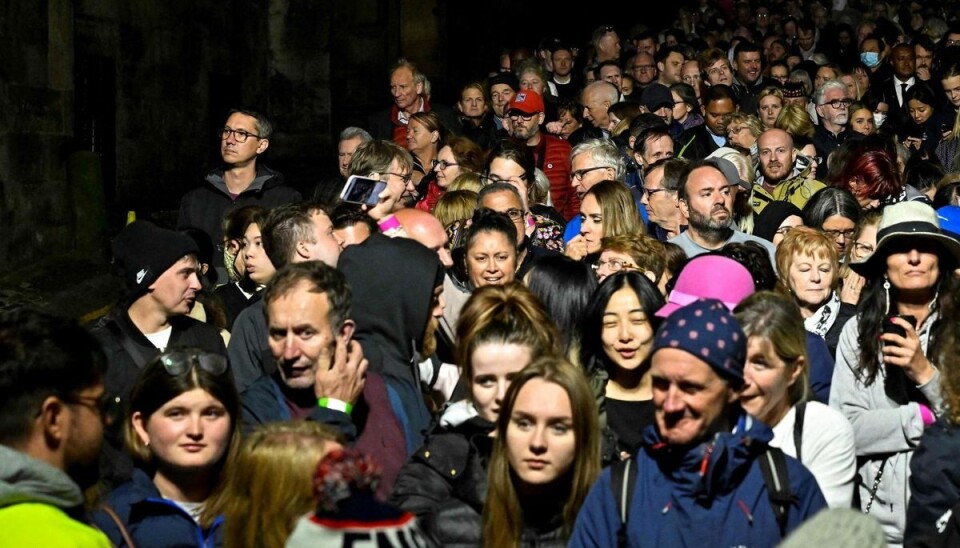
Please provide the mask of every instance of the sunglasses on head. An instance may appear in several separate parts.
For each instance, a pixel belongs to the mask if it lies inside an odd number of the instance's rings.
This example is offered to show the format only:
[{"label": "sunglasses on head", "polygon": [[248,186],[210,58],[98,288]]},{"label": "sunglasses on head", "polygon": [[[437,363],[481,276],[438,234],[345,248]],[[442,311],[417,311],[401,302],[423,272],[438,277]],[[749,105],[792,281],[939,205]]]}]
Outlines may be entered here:
[{"label": "sunglasses on head", "polygon": [[192,367],[197,366],[202,370],[213,375],[221,375],[227,370],[228,364],[227,359],[220,355],[212,353],[180,350],[166,352],[161,355],[159,359],[167,373],[173,376],[181,375],[189,371]]}]

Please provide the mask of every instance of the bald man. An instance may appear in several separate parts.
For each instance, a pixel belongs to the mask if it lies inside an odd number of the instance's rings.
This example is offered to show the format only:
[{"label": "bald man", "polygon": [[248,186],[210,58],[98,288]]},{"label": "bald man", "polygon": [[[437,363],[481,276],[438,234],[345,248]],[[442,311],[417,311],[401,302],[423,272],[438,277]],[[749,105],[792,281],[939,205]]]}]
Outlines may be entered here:
[{"label": "bald man", "polygon": [[810,159],[796,151],[790,134],[780,129],[768,129],[762,133],[757,142],[760,167],[760,176],[755,180],[751,202],[754,211],[758,214],[772,201],[788,201],[802,210],[812,195],[827,185],[815,179],[815,172]]},{"label": "bald man", "polygon": [[400,223],[408,237],[435,251],[444,267],[449,268],[454,265],[450,251],[447,247],[448,237],[441,223],[432,215],[424,211],[413,208],[407,208],[394,212],[395,216]]}]

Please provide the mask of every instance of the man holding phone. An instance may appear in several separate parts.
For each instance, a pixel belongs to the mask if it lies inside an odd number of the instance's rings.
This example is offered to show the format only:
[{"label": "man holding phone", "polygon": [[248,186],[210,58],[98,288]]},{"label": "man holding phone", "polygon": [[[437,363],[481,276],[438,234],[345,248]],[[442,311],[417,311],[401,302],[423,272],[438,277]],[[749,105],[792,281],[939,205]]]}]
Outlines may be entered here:
[{"label": "man holding phone", "polygon": [[383,140],[373,140],[358,146],[350,163],[347,176],[357,176],[384,182],[386,186],[379,193],[375,200],[363,205],[368,214],[377,221],[383,220],[396,210],[402,208],[400,199],[405,193],[417,191],[412,182],[413,159],[409,152],[392,142]]}]

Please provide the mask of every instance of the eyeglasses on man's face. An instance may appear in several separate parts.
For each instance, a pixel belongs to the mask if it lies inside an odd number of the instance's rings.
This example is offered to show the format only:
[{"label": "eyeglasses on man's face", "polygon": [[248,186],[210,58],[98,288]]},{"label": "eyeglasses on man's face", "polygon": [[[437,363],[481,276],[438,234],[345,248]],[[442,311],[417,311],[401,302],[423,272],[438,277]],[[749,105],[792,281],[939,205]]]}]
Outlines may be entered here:
[{"label": "eyeglasses on man's face", "polygon": [[412,172],[410,173],[404,174],[392,172],[383,172],[384,175],[389,175],[394,176],[400,178],[405,185],[409,183],[412,179]]},{"label": "eyeglasses on man's face", "polygon": [[236,142],[240,143],[244,143],[251,137],[258,139],[262,138],[258,135],[241,129],[233,129],[228,126],[224,126],[221,130],[220,134],[222,140],[227,140],[230,136],[232,134]]},{"label": "eyeglasses on man's face", "polygon": [[571,178],[574,180],[582,180],[587,173],[597,170],[603,169],[607,169],[609,166],[594,166],[596,167],[582,169],[571,172]]},{"label": "eyeglasses on man's face", "polygon": [[854,102],[849,99],[837,99],[822,103],[822,105],[828,105],[835,109],[839,109],[843,108],[844,109],[848,108]]},{"label": "eyeglasses on man's face", "polygon": [[530,122],[537,114],[528,114],[515,110],[508,112],[508,117],[515,120],[518,119],[524,122]]}]

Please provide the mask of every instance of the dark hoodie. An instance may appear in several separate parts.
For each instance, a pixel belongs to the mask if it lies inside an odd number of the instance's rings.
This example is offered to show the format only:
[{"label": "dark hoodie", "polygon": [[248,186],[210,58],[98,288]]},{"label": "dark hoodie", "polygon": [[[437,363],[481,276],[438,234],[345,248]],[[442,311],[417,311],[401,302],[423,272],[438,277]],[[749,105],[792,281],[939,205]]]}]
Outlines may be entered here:
[{"label": "dark hoodie", "polygon": [[355,339],[361,344],[370,369],[386,379],[391,398],[404,425],[407,442],[406,455],[423,445],[425,433],[430,426],[431,418],[422,395],[417,363],[421,359],[418,355],[430,315],[434,288],[442,283],[443,268],[435,252],[415,241],[407,239],[392,239],[380,234],[374,234],[361,244],[347,247],[340,256],[338,267],[344,274],[352,290],[353,296],[351,317],[356,323]]},{"label": "dark hoodie", "polygon": [[235,196],[230,194],[223,179],[224,171],[222,167],[211,171],[205,178],[204,184],[186,193],[181,201],[177,225],[178,230],[189,228],[197,228],[209,235],[214,245],[219,245],[223,240],[222,223],[227,213],[233,208],[248,205],[258,205],[268,210],[277,206],[301,201],[301,196],[298,191],[286,185],[283,175],[258,163],[256,177],[246,190]]}]

